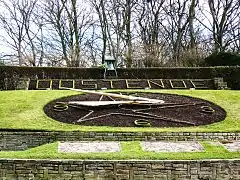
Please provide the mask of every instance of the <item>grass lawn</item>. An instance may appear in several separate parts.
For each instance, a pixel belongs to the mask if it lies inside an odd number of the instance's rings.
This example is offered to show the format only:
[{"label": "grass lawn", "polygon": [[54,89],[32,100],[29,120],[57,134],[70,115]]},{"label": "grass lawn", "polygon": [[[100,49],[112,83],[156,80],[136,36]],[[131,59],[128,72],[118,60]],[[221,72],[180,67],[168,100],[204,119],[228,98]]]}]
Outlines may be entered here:
[{"label": "grass lawn", "polygon": [[234,132],[240,132],[240,91],[226,90],[156,90],[144,90],[144,92],[165,93],[184,95],[205,99],[213,102],[225,109],[227,113],[227,118],[223,121],[209,125],[184,128],[151,128],[153,127],[144,128],[134,127],[136,128],[122,127],[110,127],[104,126],[100,127],[94,126],[85,126],[66,124],[56,121],[46,116],[43,111],[43,106],[53,99],[71,95],[79,94],[79,92],[60,90],[44,90],[38,91],[0,91],[0,117],[1,129],[14,129],[37,130],[60,131],[122,131],[126,132],[130,131],[133,132],[137,131],[146,132],[152,131],[163,132]]},{"label": "grass lawn", "polygon": [[201,152],[186,152],[166,153],[144,152],[141,148],[140,143],[136,141],[130,141],[128,142],[121,142],[122,150],[121,152],[109,153],[58,153],[58,142],[53,143],[44,145],[24,151],[19,151],[15,152],[11,151],[5,152],[4,151],[0,152],[0,158],[31,159],[98,159],[111,160],[118,159],[116,160],[123,159],[131,159],[131,160],[135,159],[142,160],[146,159],[159,160],[186,160],[209,159],[232,159],[240,157],[240,152],[229,152],[222,146],[214,146],[207,142],[200,142],[205,150]]},{"label": "grass lawn", "polygon": [[[225,109],[227,113],[227,117],[224,121],[204,126],[181,128],[135,128],[111,127],[83,126],[60,123],[46,116],[43,111],[43,106],[53,99],[71,95],[79,94],[78,92],[61,90],[49,91],[38,91],[0,91],[0,116],[1,130],[12,129],[36,130],[61,131],[117,131],[132,132],[136,131],[147,132],[151,131],[166,132],[240,132],[240,91],[224,90],[219,91],[213,90],[146,90],[143,92],[167,93],[192,96],[208,100],[213,102]],[[113,153],[58,153],[58,142],[47,144],[34,148],[29,149],[25,151],[0,151],[0,158],[38,159],[105,159],[109,160],[116,159],[154,159],[158,160],[171,159],[175,160],[180,159],[231,159],[240,157],[240,152],[228,152],[223,146],[215,146],[207,142],[200,142],[205,149],[203,152],[165,153],[161,153],[145,152],[141,150],[140,142],[136,141],[131,141],[127,142],[121,142],[122,150],[121,152]]]}]

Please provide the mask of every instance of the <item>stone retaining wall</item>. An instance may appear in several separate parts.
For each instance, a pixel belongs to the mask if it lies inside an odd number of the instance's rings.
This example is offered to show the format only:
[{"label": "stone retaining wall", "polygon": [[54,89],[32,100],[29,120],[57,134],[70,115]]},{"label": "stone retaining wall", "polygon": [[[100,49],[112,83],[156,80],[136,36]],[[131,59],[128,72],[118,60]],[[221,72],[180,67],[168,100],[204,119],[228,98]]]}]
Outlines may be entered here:
[{"label": "stone retaining wall", "polygon": [[33,147],[39,146],[43,144],[50,143],[56,141],[147,141],[177,141],[212,140],[229,141],[236,140],[240,140],[240,133],[230,133],[226,132],[220,133],[214,133],[192,132],[60,132],[62,131],[54,132],[32,132],[20,131],[16,132],[0,131],[0,150],[24,150]]},{"label": "stone retaining wall", "polygon": [[31,179],[55,179],[62,180],[60,179],[93,180],[149,180],[153,179],[166,180],[186,180],[191,179],[195,180],[199,179],[206,180],[223,180],[225,179],[240,180],[240,160],[198,160],[200,161],[192,160],[187,161],[185,160],[178,160],[180,161],[172,160],[167,161],[161,160],[149,160],[143,161],[131,160],[129,161],[125,160],[117,161],[91,160],[14,160],[0,159],[0,167],[1,179],[16,179],[20,180]]}]

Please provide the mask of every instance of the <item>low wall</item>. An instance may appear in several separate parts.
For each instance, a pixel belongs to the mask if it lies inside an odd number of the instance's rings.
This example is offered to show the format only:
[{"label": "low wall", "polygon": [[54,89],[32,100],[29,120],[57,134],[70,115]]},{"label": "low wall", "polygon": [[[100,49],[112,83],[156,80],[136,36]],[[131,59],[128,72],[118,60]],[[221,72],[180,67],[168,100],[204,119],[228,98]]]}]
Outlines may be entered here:
[{"label": "low wall", "polygon": [[215,133],[193,132],[77,132],[79,131],[73,132],[65,132],[61,131],[55,132],[31,132],[21,131],[17,132],[1,131],[0,134],[0,150],[24,150],[30,148],[57,141],[178,141],[211,140],[216,140],[225,141],[240,140],[240,133],[230,133],[226,132],[220,133]]},{"label": "low wall", "polygon": [[91,160],[10,160],[0,159],[0,167],[1,179],[16,179],[20,180],[31,179],[65,179],[88,180],[148,180],[152,179],[167,180],[184,180],[193,179],[212,180],[210,179],[218,180],[229,179],[236,180],[240,180],[240,160],[200,160],[196,161],[190,160],[189,161],[183,160],[176,161],[152,160],[141,161],[133,160],[128,161],[126,160],[117,161]]}]

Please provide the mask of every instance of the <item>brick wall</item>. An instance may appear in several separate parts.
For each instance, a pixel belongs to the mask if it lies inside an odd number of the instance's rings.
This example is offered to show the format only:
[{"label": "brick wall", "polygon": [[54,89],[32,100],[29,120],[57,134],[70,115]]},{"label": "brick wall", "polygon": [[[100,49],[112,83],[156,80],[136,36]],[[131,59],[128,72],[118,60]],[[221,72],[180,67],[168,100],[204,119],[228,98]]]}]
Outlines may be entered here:
[{"label": "brick wall", "polygon": [[31,179],[65,179],[88,180],[146,180],[150,179],[169,180],[186,180],[191,179],[195,180],[199,179],[206,180],[223,180],[225,179],[240,180],[240,160],[188,160],[190,161],[182,160],[174,160],[170,161],[160,160],[147,160],[143,161],[131,160],[130,161],[124,160],[119,161],[89,160],[10,160],[0,159],[0,172],[1,179],[16,179],[20,180]]},{"label": "brick wall", "polygon": [[144,140],[153,141],[182,141],[203,140],[240,140],[240,133],[230,133],[226,132],[218,133],[191,132],[59,132],[61,131],[55,132],[31,132],[21,131],[17,132],[9,131],[0,131],[0,150],[24,150],[28,148],[39,146],[43,144],[50,143],[56,141],[146,141]]}]

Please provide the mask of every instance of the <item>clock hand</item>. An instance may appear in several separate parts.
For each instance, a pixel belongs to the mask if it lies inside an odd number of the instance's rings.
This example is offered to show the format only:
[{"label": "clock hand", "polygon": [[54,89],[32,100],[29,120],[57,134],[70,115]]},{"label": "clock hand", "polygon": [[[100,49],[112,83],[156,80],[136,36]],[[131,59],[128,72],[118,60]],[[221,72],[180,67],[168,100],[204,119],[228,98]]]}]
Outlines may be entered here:
[{"label": "clock hand", "polygon": [[141,115],[146,115],[147,118],[151,117],[151,118],[160,120],[164,121],[168,121],[178,123],[182,123],[191,125],[195,125],[195,123],[181,120],[176,119],[163,116],[156,115],[154,114],[141,112],[137,111],[138,112],[134,112]]},{"label": "clock hand", "polygon": [[[192,106],[201,105],[205,103],[166,103],[164,104],[155,104],[151,105],[152,109],[161,109],[170,108],[183,107]],[[137,109],[136,111],[138,111]]]},{"label": "clock hand", "polygon": [[113,115],[117,115],[126,116],[142,118],[147,119],[153,119],[157,120],[168,121],[176,123],[180,123],[192,125],[195,125],[195,123],[185,121],[171,118],[162,116],[155,115],[150,113],[146,113],[137,111],[131,111],[133,112],[132,114],[126,113],[118,113],[120,112],[110,113],[106,114],[89,118],[86,117],[88,117],[95,111],[91,110],[88,114],[78,120],[77,122],[82,122],[96,119]]},{"label": "clock hand", "polygon": [[165,103],[165,101],[158,99],[153,99],[141,97],[132,96],[116,94],[114,93],[103,92],[99,91],[89,90],[78,89],[62,87],[61,89],[71,90],[78,91],[83,93],[92,94],[107,96],[111,96],[113,98],[119,98],[126,99],[132,101],[143,101],[154,104],[161,104]]},{"label": "clock hand", "polygon": [[83,122],[96,119],[108,116],[111,116],[113,114],[111,113],[102,115],[93,117],[91,118],[86,118],[91,115],[94,111],[90,111],[88,114],[76,121],[79,122]]}]

